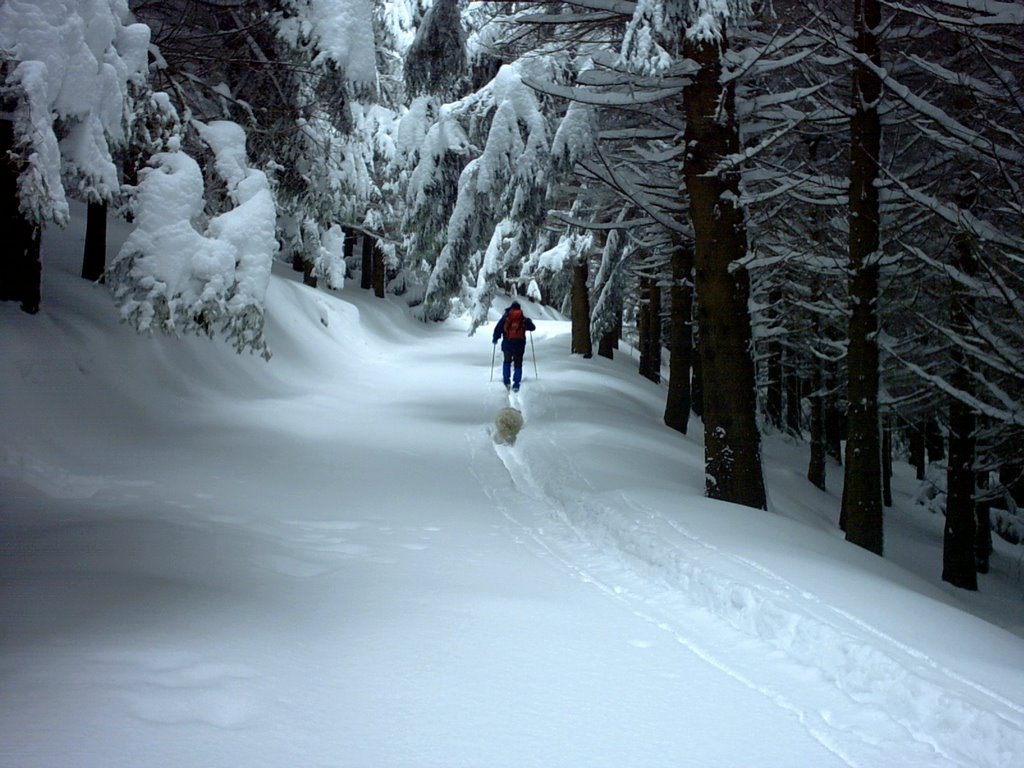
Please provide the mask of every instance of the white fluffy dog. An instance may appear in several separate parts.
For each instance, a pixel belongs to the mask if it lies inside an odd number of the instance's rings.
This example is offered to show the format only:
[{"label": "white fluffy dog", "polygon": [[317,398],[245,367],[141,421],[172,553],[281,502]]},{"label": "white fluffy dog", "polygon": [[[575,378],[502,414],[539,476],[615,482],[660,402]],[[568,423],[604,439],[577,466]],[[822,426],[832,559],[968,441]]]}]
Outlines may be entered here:
[{"label": "white fluffy dog", "polygon": [[510,445],[514,445],[518,434],[522,427],[524,422],[522,414],[519,410],[511,407],[504,407],[499,411],[495,421],[495,427],[494,436],[495,442]]}]

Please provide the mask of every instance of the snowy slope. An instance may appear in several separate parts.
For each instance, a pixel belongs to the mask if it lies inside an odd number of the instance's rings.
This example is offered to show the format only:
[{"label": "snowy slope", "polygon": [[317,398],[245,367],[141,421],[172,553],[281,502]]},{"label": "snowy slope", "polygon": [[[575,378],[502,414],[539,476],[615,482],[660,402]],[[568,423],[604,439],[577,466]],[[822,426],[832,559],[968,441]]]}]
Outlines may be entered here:
[{"label": "snowy slope", "polygon": [[282,269],[270,282],[268,334],[273,360],[237,356],[220,342],[141,338],[117,323],[106,290],[76,278],[80,230],[47,234],[42,313],[33,318],[0,304],[0,764],[7,766],[637,766],[1010,766],[1024,763],[1024,620],[1017,553],[1002,547],[979,595],[960,595],[938,582],[941,522],[909,505],[913,479],[900,477],[899,502],[888,521],[889,562],[847,545],[832,524],[838,490],[820,494],[802,479],[805,447],[770,441],[768,474],[773,514],[703,500],[700,437],[682,437],[660,425],[664,391],[637,376],[631,362],[570,358],[567,323],[535,308],[537,378],[530,358],[520,403],[527,423],[514,448],[494,446],[488,426],[507,396],[490,378],[491,347],[486,332],[468,338],[462,319],[431,327],[414,322],[398,303],[376,301],[354,288],[336,295],[309,290]]}]

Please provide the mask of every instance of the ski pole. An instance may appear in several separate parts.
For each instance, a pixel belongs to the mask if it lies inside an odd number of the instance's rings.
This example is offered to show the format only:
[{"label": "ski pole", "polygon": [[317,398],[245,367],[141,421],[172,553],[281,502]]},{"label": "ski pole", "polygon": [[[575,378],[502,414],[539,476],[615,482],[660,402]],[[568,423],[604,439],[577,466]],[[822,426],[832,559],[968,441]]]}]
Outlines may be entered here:
[{"label": "ski pole", "polygon": [[535,350],[532,333],[531,331],[530,336],[530,342],[535,372],[535,379],[539,379],[539,375],[537,370],[537,366]]},{"label": "ski pole", "polygon": [[493,382],[493,374],[496,352],[497,345],[496,343],[492,345],[492,359],[490,373],[490,382]]}]

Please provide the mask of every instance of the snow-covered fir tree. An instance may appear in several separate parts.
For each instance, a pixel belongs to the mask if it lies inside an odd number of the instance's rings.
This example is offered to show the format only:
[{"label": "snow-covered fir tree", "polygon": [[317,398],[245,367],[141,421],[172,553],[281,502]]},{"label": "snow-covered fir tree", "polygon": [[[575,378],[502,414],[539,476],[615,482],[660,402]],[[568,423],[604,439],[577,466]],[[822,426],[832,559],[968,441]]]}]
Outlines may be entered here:
[{"label": "snow-covered fir tree", "polygon": [[0,5],[0,48],[3,52],[2,75],[3,118],[1,151],[4,155],[4,210],[12,243],[2,269],[0,298],[18,300],[30,313],[39,309],[39,248],[42,229],[48,224],[64,225],[68,217],[68,193],[74,193],[89,201],[104,202],[114,199],[121,189],[116,154],[128,141],[132,125],[131,87],[145,82],[149,28],[132,22],[125,0],[33,0],[29,3],[13,0]]},{"label": "snow-covered fir tree", "polygon": [[236,124],[224,121],[208,124],[194,123],[195,129],[214,157],[211,163],[225,189],[229,208],[212,216],[206,209],[207,191],[199,164],[173,140],[167,151],[154,156],[151,167],[143,169],[131,205],[136,226],[111,266],[108,279],[123,318],[142,332],[160,331],[172,334],[225,332],[236,348],[270,355],[263,337],[263,306],[277,243],[275,237],[276,212],[267,175],[248,166],[244,130]]},{"label": "snow-covered fir tree", "polygon": [[469,97],[446,107],[451,118],[467,124],[471,140],[479,136],[478,154],[465,166],[458,179],[458,196],[447,226],[445,243],[430,275],[422,310],[424,318],[434,320],[446,317],[451,308],[451,300],[466,290],[475,326],[484,321],[497,280],[507,271],[515,269],[529,253],[538,228],[544,217],[550,155],[550,134],[536,94],[523,80],[531,62],[524,61],[503,67],[489,84]]}]

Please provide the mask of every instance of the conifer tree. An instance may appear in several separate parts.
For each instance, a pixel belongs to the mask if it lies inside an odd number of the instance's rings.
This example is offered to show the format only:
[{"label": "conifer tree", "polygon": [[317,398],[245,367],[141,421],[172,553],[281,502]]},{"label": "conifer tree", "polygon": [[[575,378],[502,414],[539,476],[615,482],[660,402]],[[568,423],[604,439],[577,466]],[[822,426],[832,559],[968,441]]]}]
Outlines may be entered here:
[{"label": "conifer tree", "polygon": [[879,0],[854,0],[855,53],[851,125],[849,219],[850,316],[847,359],[847,436],[841,524],[848,540],[881,555],[883,551],[881,452],[878,399],[879,388],[878,309],[880,258],[880,237],[878,177],[882,135],[878,109],[882,88],[875,69],[882,64],[876,31],[882,21]]},{"label": "conifer tree", "polygon": [[689,213],[694,232],[694,257],[704,383],[705,465],[708,496],[759,508],[767,506],[761,466],[760,436],[757,424],[751,327],[749,313],[749,276],[741,264],[748,251],[743,210],[740,206],[739,172],[717,170],[721,161],[740,150],[734,88],[723,76],[723,60],[729,44],[724,18],[711,16],[694,19],[695,24],[683,33],[682,49],[685,57],[699,65],[683,95],[686,117],[686,151],[682,172],[689,199]]}]

